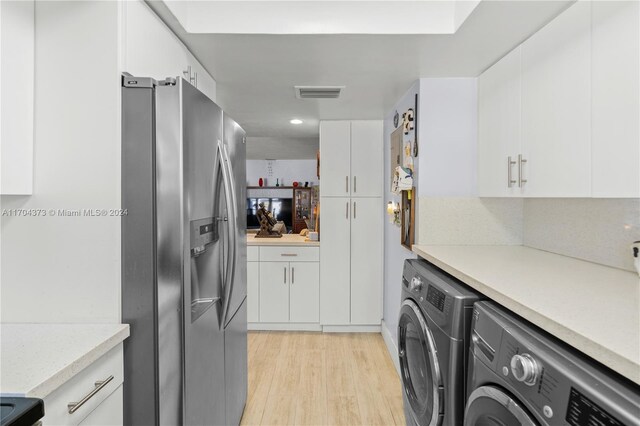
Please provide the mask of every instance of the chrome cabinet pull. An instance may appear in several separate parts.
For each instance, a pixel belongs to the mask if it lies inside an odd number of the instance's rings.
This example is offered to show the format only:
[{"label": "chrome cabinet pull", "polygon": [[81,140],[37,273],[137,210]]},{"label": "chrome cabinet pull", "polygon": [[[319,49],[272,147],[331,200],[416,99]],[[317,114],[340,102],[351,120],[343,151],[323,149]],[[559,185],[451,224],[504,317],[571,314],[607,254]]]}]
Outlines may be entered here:
[{"label": "chrome cabinet pull", "polygon": [[291,284],[293,285],[295,282],[295,268],[293,267],[291,267]]},{"label": "chrome cabinet pull", "polygon": [[523,166],[527,161],[527,160],[523,158],[522,154],[518,154],[518,187],[522,187],[524,183],[527,183],[527,179],[523,179]]},{"label": "chrome cabinet pull", "polygon": [[287,278],[286,280],[287,274],[287,268],[285,265],[284,270],[284,281],[283,281],[286,286]]},{"label": "chrome cabinet pull", "polygon": [[345,176],[346,187],[345,192],[348,193],[349,191],[349,176]]},{"label": "chrome cabinet pull", "polygon": [[355,220],[356,218],[356,201],[354,201],[353,206],[353,214]]},{"label": "chrome cabinet pull", "polygon": [[107,379],[95,382],[95,388],[79,401],[77,402],[72,402],[68,404],[68,413],[73,414],[95,395],[114,379],[114,375],[110,375]]},{"label": "chrome cabinet pull", "polygon": [[512,166],[516,164],[516,161],[513,161],[511,156],[508,156],[507,169],[508,167],[508,188],[511,188],[516,182],[517,181],[512,178]]},{"label": "chrome cabinet pull", "polygon": [[348,221],[349,217],[349,203],[347,200],[346,205],[346,213],[345,217]]},{"label": "chrome cabinet pull", "polygon": [[353,192],[356,193],[357,191],[356,180],[356,176],[354,176],[353,179]]},{"label": "chrome cabinet pull", "polygon": [[294,253],[282,253],[281,256],[288,257],[295,257],[298,255]]}]

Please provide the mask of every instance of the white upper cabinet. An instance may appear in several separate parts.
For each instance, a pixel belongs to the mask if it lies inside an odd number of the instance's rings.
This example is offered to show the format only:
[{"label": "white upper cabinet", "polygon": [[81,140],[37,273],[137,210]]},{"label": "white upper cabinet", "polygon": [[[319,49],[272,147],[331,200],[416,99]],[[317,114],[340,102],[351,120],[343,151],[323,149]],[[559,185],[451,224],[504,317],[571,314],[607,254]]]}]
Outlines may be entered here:
[{"label": "white upper cabinet", "polygon": [[329,196],[350,196],[350,135],[351,123],[348,121],[321,121],[319,130],[320,138],[320,178],[321,182],[320,189],[320,194],[322,197]]},{"label": "white upper cabinet", "polygon": [[480,197],[496,197],[521,196],[521,187],[518,186],[516,164],[518,155],[521,151],[521,50],[519,46],[482,74],[479,79],[479,90],[478,189]]},{"label": "white upper cabinet", "polygon": [[4,195],[30,195],[33,190],[33,149],[34,127],[34,39],[35,35],[34,18],[34,1],[1,1],[0,6],[0,38],[2,55],[0,91],[1,95],[0,118],[1,181],[0,193]]},{"label": "white upper cabinet", "polygon": [[137,76],[146,76],[158,79],[181,76],[193,84],[214,101],[216,100],[216,85],[215,81],[175,35],[143,1],[127,1],[123,3],[125,24],[123,34],[124,47],[123,70]]},{"label": "white upper cabinet", "polygon": [[[479,115],[478,190],[480,196],[567,197],[640,197],[640,6],[638,2],[614,1],[596,2],[578,1],[479,77]],[[508,163],[509,156],[516,163]]]},{"label": "white upper cabinet", "polygon": [[382,197],[383,179],[383,132],[382,121],[365,120],[361,121],[321,121],[320,126],[320,197]]},{"label": "white upper cabinet", "polygon": [[382,145],[383,125],[382,121],[367,121],[351,121],[351,197],[381,197],[383,185],[383,173],[381,172],[383,163],[383,152]]},{"label": "white upper cabinet", "polygon": [[640,197],[640,3],[636,1],[592,1],[592,177],[592,196],[597,197]]},{"label": "white upper cabinet", "polygon": [[522,154],[527,163],[518,164],[522,172],[520,178],[527,181],[523,185],[527,197],[591,197],[591,129],[590,125],[591,103],[591,44],[590,24],[591,2],[577,2],[522,44]]}]

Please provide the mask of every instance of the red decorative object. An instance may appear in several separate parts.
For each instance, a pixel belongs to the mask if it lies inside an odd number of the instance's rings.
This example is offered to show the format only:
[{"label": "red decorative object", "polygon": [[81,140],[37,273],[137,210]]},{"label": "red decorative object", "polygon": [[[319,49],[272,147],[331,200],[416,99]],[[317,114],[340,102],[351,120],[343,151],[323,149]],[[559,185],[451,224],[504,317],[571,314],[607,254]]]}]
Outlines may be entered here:
[{"label": "red decorative object", "polygon": [[294,188],[297,188],[299,185],[300,184],[296,181],[295,180],[292,184]]},{"label": "red decorative object", "polygon": [[263,183],[263,178],[259,178],[259,179],[258,183],[260,187],[262,187],[264,182]]}]

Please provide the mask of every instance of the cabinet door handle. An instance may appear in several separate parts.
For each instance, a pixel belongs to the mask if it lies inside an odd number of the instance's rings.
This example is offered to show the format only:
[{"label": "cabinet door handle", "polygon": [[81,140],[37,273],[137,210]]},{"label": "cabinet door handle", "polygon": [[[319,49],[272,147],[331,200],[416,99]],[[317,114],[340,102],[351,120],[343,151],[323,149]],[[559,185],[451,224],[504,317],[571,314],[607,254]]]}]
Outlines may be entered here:
[{"label": "cabinet door handle", "polygon": [[287,280],[287,268],[286,266],[282,269],[284,269],[284,278],[283,282],[286,286]]},{"label": "cabinet door handle", "polygon": [[354,176],[353,179],[353,192],[356,193],[357,191],[356,180],[356,176]]},{"label": "cabinet door handle", "polygon": [[281,256],[286,257],[295,257],[298,255],[294,253],[282,253]]},{"label": "cabinet door handle", "polygon": [[293,285],[295,282],[295,268],[293,267],[291,267],[291,284]]},{"label": "cabinet door handle", "polygon": [[347,200],[346,205],[346,213],[345,217],[348,221],[349,217],[349,203]]},{"label": "cabinet door handle", "polygon": [[353,206],[353,216],[355,220],[356,218],[356,201],[354,201]]},{"label": "cabinet door handle", "polygon": [[349,191],[349,176],[345,176],[346,187],[345,192],[348,193]]},{"label": "cabinet door handle", "polygon": [[518,187],[522,187],[524,183],[527,183],[527,180],[523,178],[523,166],[527,161],[527,160],[523,158],[522,154],[518,154]]},{"label": "cabinet door handle", "polygon": [[516,182],[517,181],[512,178],[512,166],[516,164],[516,162],[512,160],[512,156],[508,156],[507,169],[508,167],[508,188],[511,188]]},{"label": "cabinet door handle", "polygon": [[110,375],[107,379],[95,382],[95,388],[85,396],[81,400],[77,402],[72,402],[68,404],[68,413],[73,414],[95,395],[114,379],[114,375]]}]

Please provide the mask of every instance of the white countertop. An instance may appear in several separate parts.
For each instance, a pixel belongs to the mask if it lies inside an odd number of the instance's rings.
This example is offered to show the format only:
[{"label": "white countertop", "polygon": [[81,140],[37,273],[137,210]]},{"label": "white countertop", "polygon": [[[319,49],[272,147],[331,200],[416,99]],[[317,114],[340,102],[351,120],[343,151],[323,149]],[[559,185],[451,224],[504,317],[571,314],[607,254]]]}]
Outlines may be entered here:
[{"label": "white countertop", "polygon": [[0,325],[0,393],[41,398],[46,396],[112,349],[129,336],[129,325],[123,324],[38,324],[4,323]]},{"label": "white countertop", "polygon": [[640,385],[640,279],[637,274],[522,246],[441,246],[413,245],[413,251],[480,292],[601,363]]},{"label": "white countertop", "polygon": [[285,234],[280,238],[255,238],[255,234],[247,234],[247,245],[250,246],[305,246],[316,247],[320,245],[320,241],[305,241],[307,237],[303,237],[298,234]]}]

